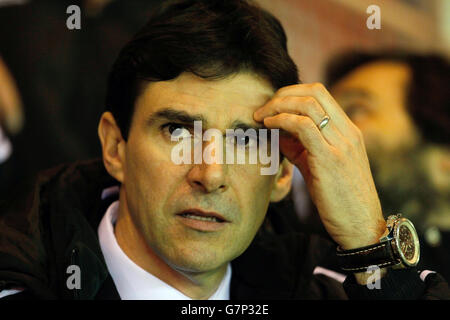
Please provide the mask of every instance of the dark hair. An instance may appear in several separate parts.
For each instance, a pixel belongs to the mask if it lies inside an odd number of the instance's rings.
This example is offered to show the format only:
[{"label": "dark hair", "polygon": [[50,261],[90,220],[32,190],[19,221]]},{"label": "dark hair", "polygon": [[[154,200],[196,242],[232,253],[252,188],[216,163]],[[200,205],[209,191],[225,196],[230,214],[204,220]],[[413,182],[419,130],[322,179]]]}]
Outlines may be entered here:
[{"label": "dark hair", "polygon": [[428,55],[422,55],[400,52],[382,52],[376,53],[354,52],[350,52],[339,56],[331,61],[326,68],[326,81],[328,86],[331,86],[353,70],[365,64],[377,61],[393,61],[405,63],[410,67],[412,74],[407,90],[407,108],[417,128],[424,139],[429,142],[441,144],[449,144],[450,138],[450,65],[445,59],[437,55],[432,54]]},{"label": "dark hair", "polygon": [[206,79],[222,79],[232,74],[242,71],[251,71],[268,80],[276,90],[284,86],[299,83],[297,67],[288,54],[285,33],[279,21],[272,15],[248,1],[242,0],[177,0],[164,4],[150,19],[147,23],[120,52],[113,66],[108,79],[106,102],[106,110],[112,112],[124,138],[127,139],[130,124],[136,98],[140,93],[141,84],[145,81],[164,81],[174,79],[184,72],[189,72]]}]

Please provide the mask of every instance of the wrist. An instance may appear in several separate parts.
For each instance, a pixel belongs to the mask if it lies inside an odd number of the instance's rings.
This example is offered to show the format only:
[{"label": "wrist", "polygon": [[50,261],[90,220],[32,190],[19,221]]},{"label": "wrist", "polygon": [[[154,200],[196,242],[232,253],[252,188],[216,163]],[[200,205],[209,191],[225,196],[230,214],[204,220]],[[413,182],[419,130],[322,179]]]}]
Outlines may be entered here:
[{"label": "wrist", "polygon": [[340,249],[345,250],[350,250],[364,247],[376,244],[380,242],[380,240],[387,231],[386,221],[382,220],[377,223],[374,227],[365,229],[363,234],[361,234],[350,237],[343,241],[340,241],[339,244]]}]

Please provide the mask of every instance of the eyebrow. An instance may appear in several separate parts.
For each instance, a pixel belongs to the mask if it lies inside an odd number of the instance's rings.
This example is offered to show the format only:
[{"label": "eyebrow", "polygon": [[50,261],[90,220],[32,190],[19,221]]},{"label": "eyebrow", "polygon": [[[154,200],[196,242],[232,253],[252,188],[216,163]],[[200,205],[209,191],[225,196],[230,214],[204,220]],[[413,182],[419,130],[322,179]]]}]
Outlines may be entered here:
[{"label": "eyebrow", "polygon": [[265,128],[261,125],[255,125],[246,123],[239,120],[235,120],[232,124],[230,129],[242,129],[244,132],[249,129],[253,129],[257,131],[257,130]]},{"label": "eyebrow", "polygon": [[206,125],[207,121],[202,115],[196,114],[192,115],[184,111],[178,110],[171,108],[166,108],[155,113],[151,115],[147,121],[148,125],[152,125],[155,122],[163,120],[170,121],[178,122],[187,124],[191,124],[195,121],[202,121],[202,123]]},{"label": "eyebrow", "polygon": [[[203,115],[199,114],[189,114],[188,112],[174,109],[172,108],[165,108],[151,115],[147,121],[147,125],[151,125],[156,122],[161,121],[170,121],[182,123],[187,124],[191,124],[195,121],[201,121],[203,125],[207,127],[208,121]],[[245,131],[248,129],[252,129],[256,130],[264,128],[262,125],[257,125],[249,124],[239,120],[235,120],[231,125],[230,129],[241,129]]]}]

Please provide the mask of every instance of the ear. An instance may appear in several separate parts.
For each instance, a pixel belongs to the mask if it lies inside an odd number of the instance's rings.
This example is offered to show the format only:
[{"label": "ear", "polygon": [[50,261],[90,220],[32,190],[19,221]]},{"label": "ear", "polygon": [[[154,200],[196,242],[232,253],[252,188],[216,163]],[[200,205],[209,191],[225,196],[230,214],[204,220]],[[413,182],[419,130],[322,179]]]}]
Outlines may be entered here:
[{"label": "ear", "polygon": [[280,165],[278,172],[275,178],[274,185],[270,198],[270,202],[277,202],[282,200],[289,192],[291,188],[293,175],[293,165],[285,157]]},{"label": "ear", "polygon": [[104,112],[101,117],[98,128],[98,134],[101,142],[103,159],[104,165],[109,174],[122,183],[124,182],[125,154],[126,141],[123,138],[120,130],[111,112]]}]

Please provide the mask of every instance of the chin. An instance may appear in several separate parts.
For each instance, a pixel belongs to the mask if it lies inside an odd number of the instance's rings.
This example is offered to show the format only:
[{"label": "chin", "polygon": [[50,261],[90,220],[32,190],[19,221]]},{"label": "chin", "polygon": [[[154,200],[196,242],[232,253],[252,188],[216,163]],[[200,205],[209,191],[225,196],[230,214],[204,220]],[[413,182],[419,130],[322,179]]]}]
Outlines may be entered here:
[{"label": "chin", "polygon": [[187,248],[185,247],[177,250],[174,256],[167,259],[168,264],[170,265],[175,269],[186,272],[206,272],[218,269],[230,261],[227,256],[224,252],[223,248],[214,248],[216,249],[208,248],[195,248],[191,247]]}]

